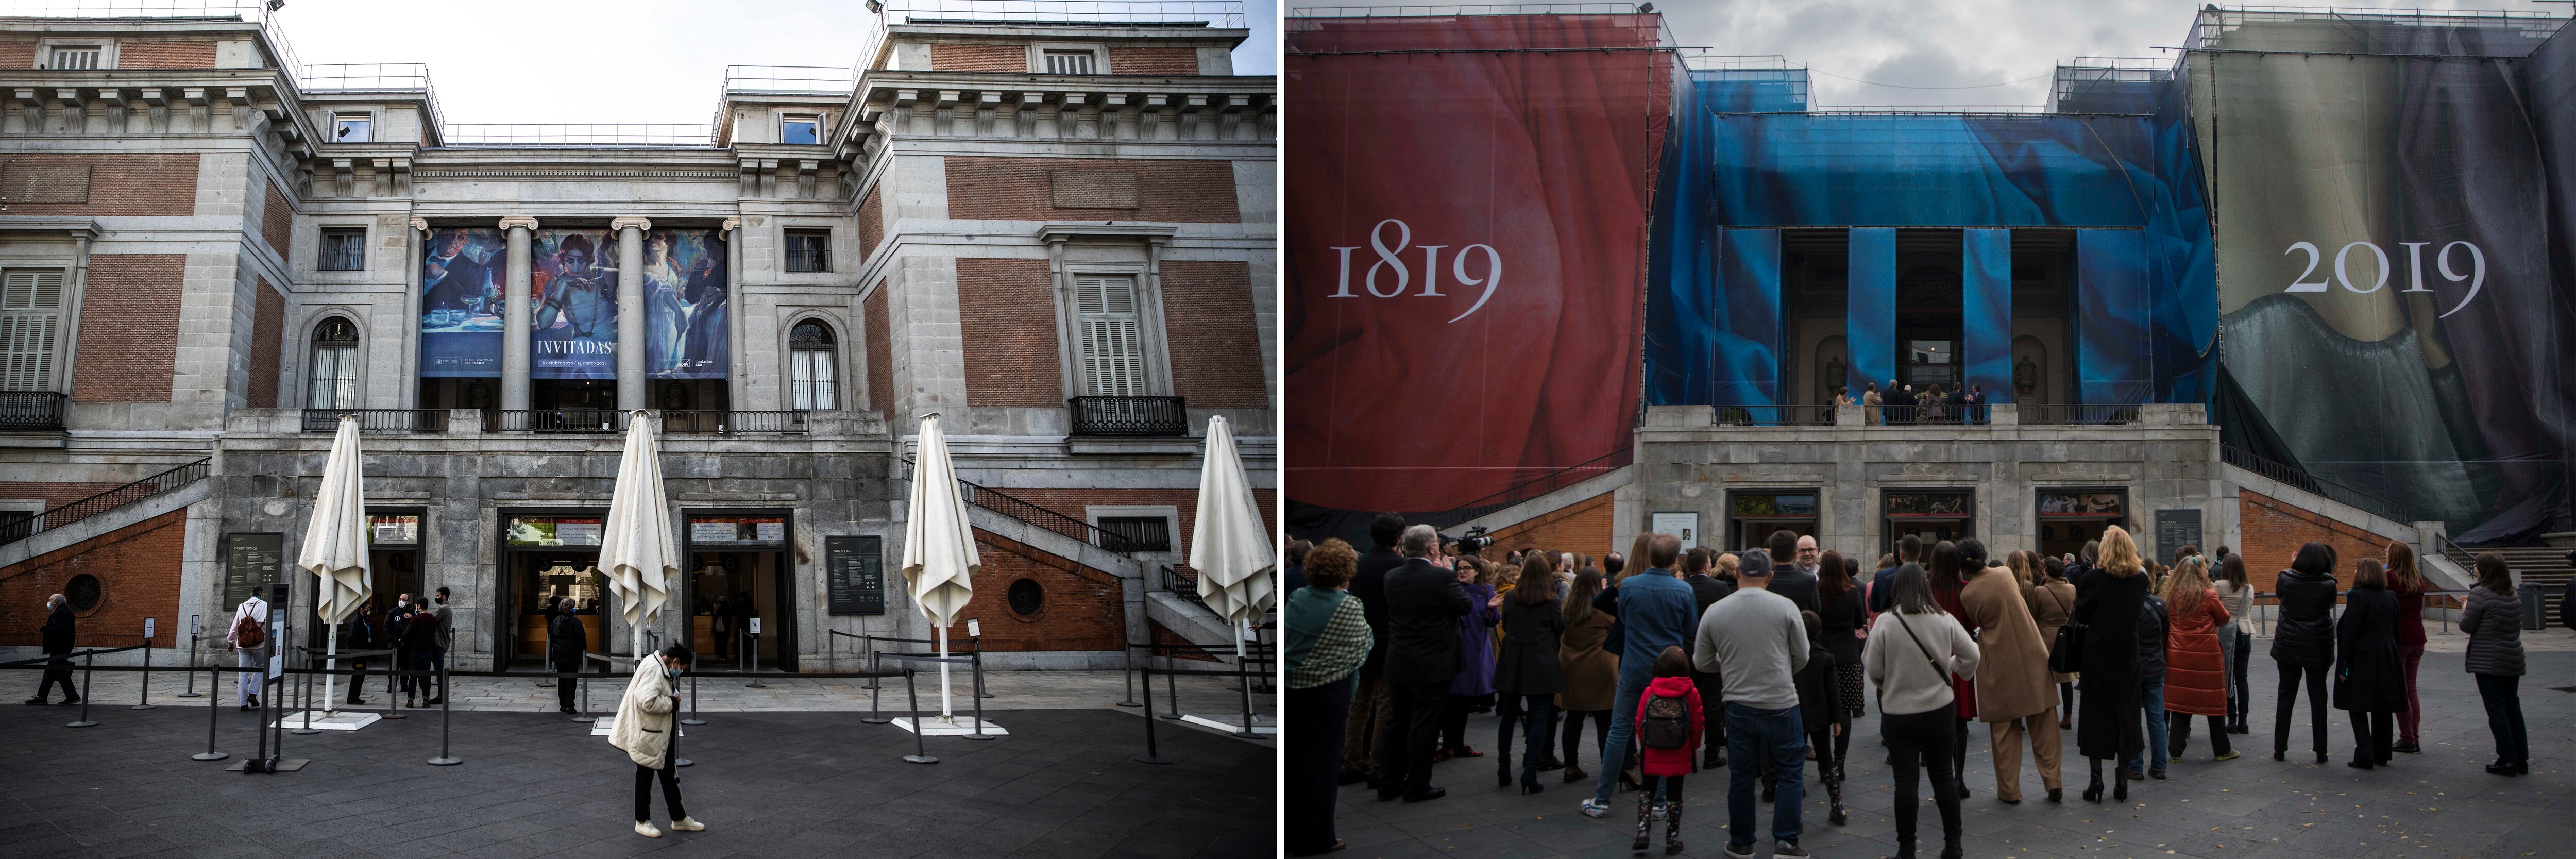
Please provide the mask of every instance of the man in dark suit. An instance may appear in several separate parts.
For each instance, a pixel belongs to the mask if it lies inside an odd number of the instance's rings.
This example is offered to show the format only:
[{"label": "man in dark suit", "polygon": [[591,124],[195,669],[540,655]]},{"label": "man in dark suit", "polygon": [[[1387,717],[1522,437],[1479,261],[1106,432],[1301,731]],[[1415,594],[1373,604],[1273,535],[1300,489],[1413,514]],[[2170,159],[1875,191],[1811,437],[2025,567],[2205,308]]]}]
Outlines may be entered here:
[{"label": "man in dark suit", "polygon": [[[579,673],[587,642],[586,627],[575,612],[571,598],[559,598],[548,624],[546,654],[553,671],[560,673]],[[578,679],[558,678],[556,683],[560,711],[568,714],[577,712],[574,701]]]},{"label": "man in dark suit", "polygon": [[1892,379],[1890,387],[1885,399],[1890,409],[1888,424],[1894,425],[1915,423],[1917,415],[1917,396],[1910,385],[1897,386]]},{"label": "man in dark suit", "polygon": [[64,594],[53,594],[46,602],[49,613],[48,619],[41,627],[41,650],[50,657],[36,696],[22,703],[29,705],[44,705],[55,683],[60,682],[64,698],[62,705],[78,704],[82,698],[71,683],[71,662],[68,657],[74,646],[75,621]]},{"label": "man in dark suit", "polygon": [[1433,561],[1438,535],[1430,525],[1413,525],[1404,530],[1400,544],[1405,564],[1384,576],[1388,621],[1385,636],[1390,642],[1382,671],[1393,705],[1385,744],[1385,769],[1381,772],[1377,797],[1382,802],[1400,797],[1409,803],[1441,797],[1446,790],[1429,784],[1436,730],[1449,685],[1463,666],[1458,620],[1473,609],[1454,569]]},{"label": "man in dark suit", "polygon": [[1407,525],[1401,515],[1390,512],[1379,514],[1368,529],[1374,548],[1358,557],[1347,593],[1361,600],[1364,618],[1375,633],[1368,656],[1359,670],[1350,705],[1339,782],[1344,785],[1365,781],[1374,788],[1383,787],[1378,776],[1386,769],[1383,754],[1391,709],[1381,671],[1388,649],[1385,574],[1404,564],[1395,547]]},{"label": "man in dark suit", "polygon": [[[1735,584],[1707,575],[1717,553],[1705,547],[1695,547],[1684,556],[1684,580],[1692,590],[1696,606],[1693,618],[1704,617],[1712,606],[1735,591]],[[1703,769],[1711,769],[1726,766],[1724,719],[1706,719]],[[1701,698],[1703,712],[1722,712],[1722,673],[1704,673],[1694,670],[1691,678]],[[1685,645],[1693,654],[1695,667],[1697,637],[1693,636]]]},{"label": "man in dark suit", "polygon": [[[1772,569],[1773,574],[1768,590],[1789,599],[1803,611],[1818,611],[1818,594],[1819,580],[1812,567],[1802,568],[1788,560],[1799,557],[1797,549],[1802,539],[1793,531],[1783,528],[1774,531],[1766,541],[1767,556],[1774,562]],[[1815,557],[1812,538],[1804,538],[1809,548],[1808,557]]]},{"label": "man in dark suit", "polygon": [[1898,538],[1896,545],[1897,566],[1878,571],[1873,578],[1867,602],[1869,610],[1874,613],[1887,612],[1892,600],[1892,583],[1898,574],[1907,567],[1919,567],[1917,563],[1921,549],[1921,541],[1917,536],[1909,534]]}]

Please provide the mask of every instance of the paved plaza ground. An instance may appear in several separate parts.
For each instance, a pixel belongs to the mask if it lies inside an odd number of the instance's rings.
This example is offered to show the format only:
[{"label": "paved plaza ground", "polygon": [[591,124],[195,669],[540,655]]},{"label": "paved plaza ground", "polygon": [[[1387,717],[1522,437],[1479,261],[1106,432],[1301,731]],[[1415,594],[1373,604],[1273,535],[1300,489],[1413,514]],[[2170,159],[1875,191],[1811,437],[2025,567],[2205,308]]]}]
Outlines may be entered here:
[{"label": "paved plaza ground", "polygon": [[[2525,634],[2532,653],[2521,690],[2532,750],[2532,775],[2505,779],[2481,770],[2495,755],[2473,679],[2461,671],[2461,637],[2436,631],[2420,673],[2423,754],[2399,754],[2392,768],[2366,772],[2348,768],[2352,734],[2342,711],[2331,711],[2333,762],[2319,767],[2307,749],[2306,705],[2302,700],[2286,763],[2270,759],[2275,677],[2263,638],[2251,662],[2254,734],[2231,736],[2243,758],[2217,763],[2201,730],[2168,781],[2134,782],[2127,804],[2081,803],[2085,775],[2069,732],[2066,804],[2050,805],[2026,753],[2019,807],[1997,801],[1986,727],[1971,726],[1963,845],[1969,859],[2060,857],[2214,857],[2218,859],[2475,859],[2576,857],[2576,694],[2551,688],[2576,689],[2576,639],[2563,629]],[[1556,773],[1542,774],[1548,791],[1531,797],[1495,787],[1493,756],[1440,763],[1432,781],[1449,789],[1446,798],[1418,804],[1378,803],[1364,784],[1343,788],[1338,825],[1354,859],[1454,855],[1496,859],[1555,856],[1626,857],[1634,820],[1634,793],[1617,794],[1611,819],[1587,819],[1576,810],[1592,784],[1564,785]],[[1855,721],[1846,797],[1849,825],[1830,827],[1811,764],[1802,846],[1817,857],[1878,857],[1894,855],[1893,788],[1873,710]],[[1689,812],[1683,832],[1689,857],[1724,856],[1725,770],[1689,778]],[[1919,834],[1924,856],[1937,855],[1941,836],[1926,786]],[[1468,726],[1474,747],[1491,755],[1496,719],[1479,715]],[[1769,806],[1761,807],[1756,853],[1770,856]],[[1651,856],[1661,856],[1662,823],[1657,822]],[[1584,762],[1591,769],[1595,752],[1587,738]]]},{"label": "paved plaza ground", "polygon": [[[554,693],[527,680],[457,678],[459,700],[486,699],[453,714],[451,746],[463,765],[433,768],[442,721],[433,709],[352,732],[287,737],[287,755],[313,761],[300,773],[250,776],[223,770],[254,751],[253,714],[222,706],[216,745],[233,756],[217,763],[191,760],[208,742],[206,698],[172,699],[155,682],[155,710],[133,711],[133,674],[97,673],[91,728],[66,729],[77,708],[16,706],[38,675],[0,671],[9,699],[0,705],[0,857],[490,857],[754,856],[1229,857],[1269,855],[1274,849],[1274,743],[1249,742],[1169,721],[1158,722],[1162,767],[1131,761],[1144,749],[1144,718],[1115,705],[1122,687],[1117,672],[1003,672],[992,675],[986,716],[1013,734],[991,742],[928,737],[937,765],[906,764],[916,738],[894,726],[859,723],[866,700],[825,686],[861,680],[771,680],[769,690],[741,690],[739,681],[700,684],[707,725],[688,728],[681,752],[698,763],[679,772],[687,807],[709,830],[645,840],[631,832],[632,765],[602,737],[550,710]],[[1190,678],[1181,683],[1184,712],[1220,714],[1239,709],[1239,697],[1222,678]],[[593,691],[596,706],[611,705],[623,683]]]}]

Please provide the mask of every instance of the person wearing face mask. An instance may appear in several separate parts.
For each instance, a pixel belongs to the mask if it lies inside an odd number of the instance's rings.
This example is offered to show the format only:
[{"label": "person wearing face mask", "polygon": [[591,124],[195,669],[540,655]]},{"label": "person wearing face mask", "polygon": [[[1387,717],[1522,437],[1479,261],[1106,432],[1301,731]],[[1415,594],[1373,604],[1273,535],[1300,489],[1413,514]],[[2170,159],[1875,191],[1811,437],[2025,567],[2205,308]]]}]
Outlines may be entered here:
[{"label": "person wearing face mask", "polygon": [[639,664],[620,703],[610,737],[612,745],[624,751],[636,765],[634,800],[637,835],[658,839],[663,832],[650,823],[651,784],[658,776],[674,831],[702,831],[706,827],[686,814],[676,775],[676,750],[672,743],[677,726],[674,718],[678,705],[676,678],[693,663],[693,654],[685,645],[673,644]]}]

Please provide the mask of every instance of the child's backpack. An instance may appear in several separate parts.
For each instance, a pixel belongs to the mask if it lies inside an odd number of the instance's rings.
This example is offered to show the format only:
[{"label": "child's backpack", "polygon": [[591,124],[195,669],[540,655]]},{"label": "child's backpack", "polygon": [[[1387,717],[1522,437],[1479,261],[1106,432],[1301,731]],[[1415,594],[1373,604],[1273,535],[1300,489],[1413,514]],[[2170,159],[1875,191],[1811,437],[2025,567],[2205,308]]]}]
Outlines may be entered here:
[{"label": "child's backpack", "polygon": [[1688,747],[1691,727],[1688,704],[1684,698],[1676,696],[1652,695],[1643,706],[1643,716],[1638,726],[1638,733],[1645,748],[1654,749],[1680,749]]}]

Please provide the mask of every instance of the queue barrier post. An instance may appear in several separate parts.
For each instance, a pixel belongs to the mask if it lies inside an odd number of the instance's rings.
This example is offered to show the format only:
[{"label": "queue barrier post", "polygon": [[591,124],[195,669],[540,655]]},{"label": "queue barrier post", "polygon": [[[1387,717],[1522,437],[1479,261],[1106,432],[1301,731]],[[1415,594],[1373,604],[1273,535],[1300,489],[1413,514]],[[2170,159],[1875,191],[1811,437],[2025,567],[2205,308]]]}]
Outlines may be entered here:
[{"label": "queue barrier post", "polygon": [[461,764],[462,760],[452,755],[450,743],[451,739],[452,713],[448,699],[445,665],[442,660],[436,667],[440,692],[439,696],[442,720],[441,739],[441,751],[439,756],[428,760],[427,764],[435,766],[450,766]]},{"label": "queue barrier post", "polygon": [[[862,636],[867,659],[872,673],[880,670],[874,656],[874,645],[875,637],[870,634]],[[877,677],[871,675],[862,687],[872,691],[872,698],[875,691],[882,687]]]},{"label": "queue barrier post", "polygon": [[980,657],[980,636],[970,638],[970,665],[973,677],[973,687],[975,695],[979,699],[996,697],[991,693],[986,692]]},{"label": "queue barrier post", "polygon": [[1249,738],[1254,736],[1252,693],[1252,681],[1248,669],[1249,657],[1237,659],[1235,667],[1242,700],[1242,721],[1235,736]]},{"label": "queue barrier post", "polygon": [[[204,761],[222,760],[230,756],[216,749],[217,735],[219,724],[220,694],[216,691],[219,687],[219,667],[209,665],[210,681],[207,705],[209,713],[209,731],[207,751],[191,756],[193,760]],[[193,669],[187,673],[193,679]]]},{"label": "queue barrier post", "polygon": [[708,724],[704,719],[698,717],[697,676],[692,669],[690,676],[690,700],[689,717],[681,720],[679,724],[694,726]]},{"label": "queue barrier post", "polygon": [[157,709],[149,703],[149,686],[151,671],[151,649],[148,638],[143,648],[144,660],[139,704],[128,707],[133,710],[142,710]]},{"label": "queue barrier post", "polygon": [[[569,721],[577,723],[595,723],[595,718],[589,715],[588,694],[588,684],[582,680],[585,672],[576,670],[568,681],[576,684],[580,700],[579,712]],[[593,655],[585,652],[581,667],[586,668]]]},{"label": "queue barrier post", "polygon": [[380,719],[395,720],[407,718],[394,701],[394,697],[399,693],[400,676],[404,670],[403,659],[399,657],[402,651],[396,650],[386,654],[387,661],[390,667],[387,671],[389,684],[386,692],[388,699],[386,711],[380,715]]},{"label": "queue barrier post", "polygon": [[83,728],[99,724],[89,718],[89,709],[92,668],[94,664],[95,650],[85,652],[84,657],[81,703],[82,708],[79,719],[72,723],[68,723],[66,727]]},{"label": "queue barrier post", "polygon": [[914,677],[916,671],[907,665],[904,672],[910,704],[910,717],[915,728],[913,732],[916,738],[916,754],[903,757],[906,762],[917,764],[937,764],[939,759],[927,754],[925,735],[920,717],[918,693]]},{"label": "queue barrier post", "polygon": [[1156,718],[1151,711],[1150,671],[1151,667],[1150,662],[1146,665],[1139,668],[1144,674],[1144,699],[1143,703],[1147,751],[1145,755],[1132,758],[1137,762],[1154,765],[1170,765],[1172,761],[1159,757],[1156,735]]},{"label": "queue barrier post", "polygon": [[1169,700],[1169,713],[1160,718],[1177,721],[1183,718],[1179,710],[1176,681],[1177,676],[1172,664],[1172,654],[1168,648],[1164,651],[1167,685],[1167,696]]},{"label": "queue barrier post", "polygon": [[[993,735],[988,735],[981,730],[985,722],[982,717],[981,702],[984,697],[991,697],[982,693],[979,687],[977,694],[969,697],[973,706],[974,726],[972,733],[963,736],[963,739],[974,741],[990,741],[998,738]],[[977,671],[977,679],[980,686],[980,661],[969,663]]]},{"label": "queue barrier post", "polygon": [[1122,659],[1124,666],[1122,673],[1122,681],[1125,687],[1125,697],[1115,706],[1131,708],[1142,706],[1136,701],[1135,680],[1135,668],[1132,645],[1127,645],[1122,648]]},{"label": "queue barrier post", "polygon": [[304,716],[302,727],[288,731],[298,735],[311,735],[321,733],[320,729],[311,728],[313,706],[311,700],[312,676],[310,672],[312,665],[311,652],[301,651],[303,672],[298,675],[296,685],[297,696]]},{"label": "queue barrier post", "polygon": [[[201,697],[200,693],[193,692],[193,669],[197,660],[198,634],[193,632],[190,634],[189,657],[189,670],[184,673],[187,685],[186,689],[177,697],[188,698]],[[210,676],[210,693],[215,680]]]},{"label": "queue barrier post", "polygon": [[[870,715],[859,720],[867,724],[888,724],[890,720],[882,716],[879,705],[879,691],[871,689],[871,702]],[[873,673],[882,673],[882,658],[874,652],[871,645],[869,656],[870,663],[869,671]]]},{"label": "queue barrier post", "polygon": [[741,633],[750,646],[744,653],[744,657],[749,660],[749,667],[746,673],[754,673],[753,677],[743,688],[762,689],[768,688],[757,675],[757,638],[750,634],[748,626]]}]

